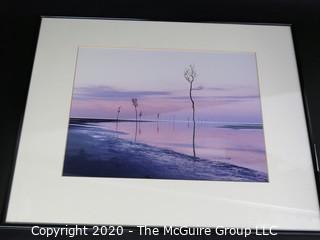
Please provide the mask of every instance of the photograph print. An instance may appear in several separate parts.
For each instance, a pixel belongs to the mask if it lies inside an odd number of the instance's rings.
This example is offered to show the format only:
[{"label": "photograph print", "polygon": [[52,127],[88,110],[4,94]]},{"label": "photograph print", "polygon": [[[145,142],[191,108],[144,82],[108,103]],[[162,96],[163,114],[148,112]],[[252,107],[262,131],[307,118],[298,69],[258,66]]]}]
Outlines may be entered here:
[{"label": "photograph print", "polygon": [[182,180],[238,181],[239,182],[268,182],[268,175],[257,65],[255,53],[247,52],[230,52],[198,51],[81,47],[78,49],[63,171],[63,176]]}]

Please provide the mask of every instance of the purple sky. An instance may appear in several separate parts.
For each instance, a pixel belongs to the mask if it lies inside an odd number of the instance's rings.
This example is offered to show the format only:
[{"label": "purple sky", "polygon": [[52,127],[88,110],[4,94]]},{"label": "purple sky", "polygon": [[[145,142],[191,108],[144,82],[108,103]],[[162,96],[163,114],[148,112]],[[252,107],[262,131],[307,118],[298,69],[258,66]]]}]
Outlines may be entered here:
[{"label": "purple sky", "polygon": [[92,48],[79,48],[74,87],[74,92],[71,111],[71,117],[101,118],[115,118],[119,105],[121,107],[120,119],[134,119],[135,113],[131,101],[132,97],[138,99],[138,110],[143,112],[143,119],[155,119],[158,112],[162,120],[174,119],[179,120],[186,120],[192,116],[190,100],[188,96],[189,84],[184,78],[184,70],[188,65],[193,64],[198,75],[194,82],[194,89],[193,93],[196,107],[196,119],[217,122],[241,122],[258,123],[262,122],[256,64],[255,53],[214,52],[174,51]]}]

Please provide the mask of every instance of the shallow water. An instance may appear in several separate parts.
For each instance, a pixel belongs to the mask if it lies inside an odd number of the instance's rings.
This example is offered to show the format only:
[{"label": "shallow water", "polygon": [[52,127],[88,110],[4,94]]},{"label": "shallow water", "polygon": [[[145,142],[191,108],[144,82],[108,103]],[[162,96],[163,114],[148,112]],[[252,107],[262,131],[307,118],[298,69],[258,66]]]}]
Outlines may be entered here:
[{"label": "shallow water", "polygon": [[[70,124],[68,134],[67,146],[64,165],[63,176],[105,177],[132,178],[170,179],[191,180],[235,181],[267,182],[268,178],[266,173],[259,171],[234,165],[227,162],[225,158],[219,158],[219,156],[214,156],[210,159],[183,153],[183,149],[190,151],[190,144],[178,144],[178,149],[174,143],[170,148],[167,144],[166,147],[156,146],[156,141],[151,144],[142,142],[142,130],[140,134],[140,141],[138,138],[139,130],[137,127],[137,136],[128,132],[108,129],[108,124]],[[216,127],[216,131],[225,129]],[[151,127],[151,122],[144,125]],[[211,151],[203,151],[207,154]],[[132,123],[127,125],[132,127]],[[109,123],[109,127],[114,125]],[[173,143],[173,138],[169,140]],[[198,155],[198,147],[196,152]]]},{"label": "shallow water", "polygon": [[[232,124],[226,125],[214,123],[202,122],[197,122],[195,130],[195,151],[196,157],[210,160],[221,161],[239,166],[261,171],[267,173],[267,166],[263,130],[261,127],[252,128],[251,125],[238,125]],[[193,156],[193,126],[192,122],[157,121],[153,122],[119,122],[113,122],[95,123],[94,125],[102,127],[110,131],[116,136],[130,141],[134,141],[158,147],[169,149],[187,155]]]}]

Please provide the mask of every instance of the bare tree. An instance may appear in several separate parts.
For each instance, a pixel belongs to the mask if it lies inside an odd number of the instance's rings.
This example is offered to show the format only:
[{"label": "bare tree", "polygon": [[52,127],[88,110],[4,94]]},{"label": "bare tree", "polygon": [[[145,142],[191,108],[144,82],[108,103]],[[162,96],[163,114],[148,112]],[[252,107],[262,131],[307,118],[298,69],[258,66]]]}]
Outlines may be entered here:
[{"label": "bare tree", "polygon": [[159,133],[159,123],[160,113],[157,113],[157,133]]},{"label": "bare tree", "polygon": [[141,133],[141,120],[143,113],[140,109],[139,116],[139,136]]},{"label": "bare tree", "polygon": [[138,99],[136,98],[132,98],[132,103],[135,109],[136,126],[135,129],[135,140],[136,142],[137,134],[138,124],[137,126],[138,120],[137,121],[138,115],[137,111],[138,103]]},{"label": "bare tree", "polygon": [[193,127],[193,153],[194,157],[196,157],[195,148],[195,105],[194,100],[192,94],[194,80],[196,79],[197,75],[194,65],[190,65],[185,69],[184,73],[184,77],[187,81],[189,84],[189,97],[191,102],[192,108]]},{"label": "bare tree", "polygon": [[138,99],[136,98],[132,98],[132,103],[135,109],[135,116],[137,122],[138,115],[137,111],[138,103]]},{"label": "bare tree", "polygon": [[121,110],[121,106],[119,106],[117,110],[117,114],[116,123],[116,131],[118,131],[119,115]]},{"label": "bare tree", "polygon": [[118,123],[119,117],[119,115],[121,111],[121,106],[119,106],[117,110],[117,119],[116,119]]}]

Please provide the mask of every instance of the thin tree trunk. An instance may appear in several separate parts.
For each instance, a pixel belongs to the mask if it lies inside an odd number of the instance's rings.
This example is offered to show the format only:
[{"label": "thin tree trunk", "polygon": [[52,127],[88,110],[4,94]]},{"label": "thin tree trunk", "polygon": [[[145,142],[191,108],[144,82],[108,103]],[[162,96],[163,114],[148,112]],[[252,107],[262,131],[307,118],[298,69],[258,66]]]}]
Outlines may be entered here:
[{"label": "thin tree trunk", "polygon": [[116,126],[116,132],[118,130],[118,126],[119,116],[119,110],[117,113]]},{"label": "thin tree trunk", "polygon": [[137,108],[135,108],[135,112],[136,122],[137,120]]},{"label": "thin tree trunk", "polygon": [[136,142],[137,134],[137,129],[138,125],[137,118],[137,110],[135,106],[136,121],[135,135],[135,140]]},{"label": "thin tree trunk", "polygon": [[192,104],[193,116],[193,156],[196,157],[195,146],[195,130],[196,126],[195,121],[195,106],[194,101],[192,97],[192,81],[190,84],[189,96]]}]

